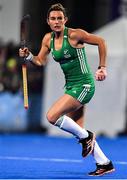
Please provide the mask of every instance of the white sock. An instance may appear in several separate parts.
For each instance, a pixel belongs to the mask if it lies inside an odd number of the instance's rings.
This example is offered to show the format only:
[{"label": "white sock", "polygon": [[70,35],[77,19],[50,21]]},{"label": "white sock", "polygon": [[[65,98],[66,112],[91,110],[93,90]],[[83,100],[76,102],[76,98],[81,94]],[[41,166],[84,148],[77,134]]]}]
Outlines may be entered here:
[{"label": "white sock", "polygon": [[78,138],[79,139],[87,138],[88,137],[88,133],[85,129],[81,128],[78,124],[69,117],[65,115],[61,117],[56,121],[55,125],[62,129],[63,130],[72,134]]},{"label": "white sock", "polygon": [[93,154],[93,155],[95,159],[96,163],[101,164],[105,164],[109,163],[110,160],[107,158],[100,148],[97,142],[95,141],[94,149]]}]

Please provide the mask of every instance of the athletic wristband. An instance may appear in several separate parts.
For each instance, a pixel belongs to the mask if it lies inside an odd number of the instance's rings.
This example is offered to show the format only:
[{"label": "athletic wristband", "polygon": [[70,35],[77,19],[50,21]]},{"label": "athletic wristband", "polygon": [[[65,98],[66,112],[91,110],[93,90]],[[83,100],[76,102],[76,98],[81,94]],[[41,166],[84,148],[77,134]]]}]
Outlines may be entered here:
[{"label": "athletic wristband", "polygon": [[32,61],[34,56],[33,55],[30,51],[29,54],[26,58],[27,61]]},{"label": "athletic wristband", "polygon": [[98,69],[105,68],[107,67],[105,66],[98,66]]}]

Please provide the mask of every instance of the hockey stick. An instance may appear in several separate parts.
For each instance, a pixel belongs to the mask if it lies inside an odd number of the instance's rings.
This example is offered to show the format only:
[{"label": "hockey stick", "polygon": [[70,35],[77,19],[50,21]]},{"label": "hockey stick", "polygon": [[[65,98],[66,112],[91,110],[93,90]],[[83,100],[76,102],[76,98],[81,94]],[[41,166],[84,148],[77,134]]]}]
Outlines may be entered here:
[{"label": "hockey stick", "polygon": [[[20,35],[21,47],[22,49],[27,46],[26,43],[28,36],[28,26],[30,18],[30,15],[27,15],[23,17],[20,24]],[[21,58],[23,59],[22,69],[23,83],[23,87],[24,103],[24,108],[27,109],[28,109],[29,106],[28,101],[28,90],[27,75],[27,66],[25,62],[25,58]]]}]

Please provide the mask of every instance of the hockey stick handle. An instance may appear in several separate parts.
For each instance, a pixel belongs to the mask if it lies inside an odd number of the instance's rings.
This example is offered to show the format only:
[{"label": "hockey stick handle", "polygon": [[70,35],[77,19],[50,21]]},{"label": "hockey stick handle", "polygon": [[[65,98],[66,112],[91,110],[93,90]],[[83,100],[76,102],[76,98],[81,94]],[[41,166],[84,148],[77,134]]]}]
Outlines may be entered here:
[{"label": "hockey stick handle", "polygon": [[28,105],[29,107],[28,102],[28,90],[27,77],[27,68],[26,64],[23,64],[22,67],[23,83],[23,87],[24,101],[24,108],[27,109],[28,109]]}]

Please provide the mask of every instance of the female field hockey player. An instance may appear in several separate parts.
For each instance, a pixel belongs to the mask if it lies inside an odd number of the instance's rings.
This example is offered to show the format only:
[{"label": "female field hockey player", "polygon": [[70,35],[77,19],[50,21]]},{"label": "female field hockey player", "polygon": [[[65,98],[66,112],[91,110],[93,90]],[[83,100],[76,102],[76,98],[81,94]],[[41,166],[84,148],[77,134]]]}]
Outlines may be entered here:
[{"label": "female field hockey player", "polygon": [[[23,49],[19,49],[19,57],[25,57],[26,61],[30,61],[39,66],[46,64],[47,56],[51,51],[53,59],[59,63],[63,71],[65,78],[65,91],[64,95],[57,100],[52,106],[47,113],[47,118],[50,123],[57,127],[74,135],[78,139],[82,146],[82,156],[85,157],[92,153],[96,161],[96,165],[97,167],[95,171],[88,173],[92,176],[97,176],[112,172],[115,170],[112,163],[104,154],[97,143],[95,139],[95,134],[81,127],[81,124],[79,124],[80,114],[80,110],[82,113],[82,108],[90,101],[94,94],[95,90],[94,78],[92,74],[89,66],[87,60],[85,50],[85,43],[97,45],[99,50],[99,63],[98,68],[95,75],[96,80],[101,81],[105,80],[107,75],[106,68],[106,47],[105,42],[102,38],[89,33],[81,29],[74,29],[66,27],[65,25],[68,19],[66,13],[65,8],[59,3],[51,6],[48,11],[47,16],[47,22],[53,32],[48,33],[43,37],[40,51],[36,57],[31,53],[27,47]],[[79,112],[79,117],[72,119],[73,115],[78,115]]]}]

